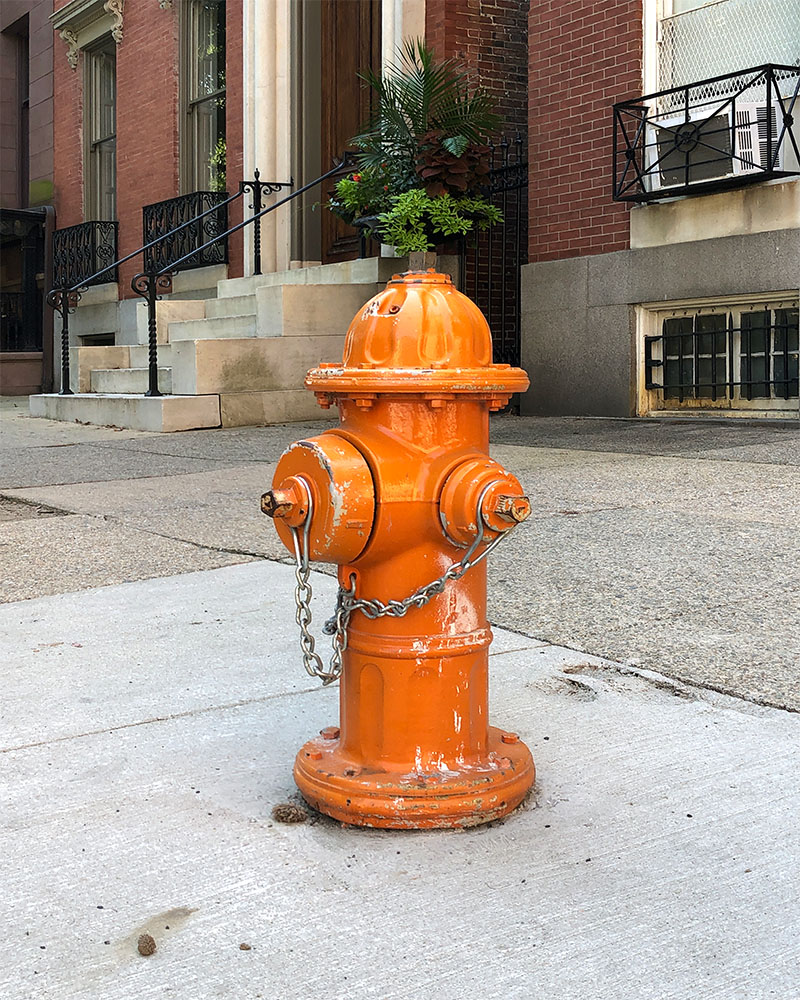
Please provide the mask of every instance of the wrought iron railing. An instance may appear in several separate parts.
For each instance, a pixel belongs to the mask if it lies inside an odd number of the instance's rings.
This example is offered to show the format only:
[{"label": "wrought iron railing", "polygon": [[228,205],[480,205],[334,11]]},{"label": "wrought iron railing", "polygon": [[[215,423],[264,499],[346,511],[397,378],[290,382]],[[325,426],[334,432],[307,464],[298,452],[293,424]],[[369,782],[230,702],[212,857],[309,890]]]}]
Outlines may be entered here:
[{"label": "wrought iron railing", "polygon": [[498,144],[491,146],[489,181],[483,194],[502,211],[504,220],[502,224],[476,234],[462,246],[460,288],[477,303],[488,320],[492,333],[494,361],[515,366],[520,365],[520,294],[521,266],[527,263],[527,210],[528,164],[521,134],[517,133],[512,142],[504,137]]},{"label": "wrought iron railing", "polygon": [[228,263],[228,241],[223,237],[200,252],[209,239],[225,232],[228,224],[228,192],[197,191],[142,207],[143,242],[150,247],[143,254],[144,271],[157,271],[167,267],[177,270],[173,263],[179,259],[185,259],[179,270]]},{"label": "wrought iron railing", "polygon": [[[118,221],[90,221],[56,230],[53,235],[53,254],[54,284],[58,287],[69,287],[79,282],[86,286],[119,280],[116,265],[118,237]],[[89,280],[81,281],[88,275],[92,276]]]},{"label": "wrought iron railing", "polygon": [[613,194],[614,200],[643,202],[740,186],[768,179],[800,175],[800,67],[774,64],[766,65],[673,88],[614,105],[613,166]]},{"label": "wrought iron railing", "polygon": [[[263,207],[264,196],[293,186],[293,182],[262,181],[257,169],[252,180],[240,181],[239,191],[206,209],[193,218],[179,224],[101,270],[69,285],[60,285],[52,289],[47,296],[47,303],[62,316],[61,345],[61,394],[71,395],[69,356],[69,317],[77,306],[83,290],[109,271],[141,255],[152,266],[135,275],[131,282],[132,289],[146,300],[148,311],[148,383],[147,396],[163,396],[158,386],[158,352],[156,314],[157,301],[172,290],[172,274],[181,269],[195,259],[201,259],[216,244],[248,226],[253,225],[253,274],[261,274],[261,221],[264,216],[318,186],[353,161],[350,154],[346,154],[332,169],[273,204]],[[245,194],[251,195],[250,209],[254,213],[239,223],[212,234],[209,239],[199,245],[193,241],[188,251],[175,259],[169,252],[169,263],[158,265],[158,254],[149,254],[164,242],[175,244],[175,235],[189,229],[196,233],[201,221],[220,212]]]}]

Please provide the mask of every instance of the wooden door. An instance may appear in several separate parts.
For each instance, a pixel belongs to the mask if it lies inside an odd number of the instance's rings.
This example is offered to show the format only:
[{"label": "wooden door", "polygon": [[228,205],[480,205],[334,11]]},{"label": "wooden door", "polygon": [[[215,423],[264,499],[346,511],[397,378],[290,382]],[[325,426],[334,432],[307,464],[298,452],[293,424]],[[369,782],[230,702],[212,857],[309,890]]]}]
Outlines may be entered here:
[{"label": "wooden door", "polygon": [[[323,173],[347,149],[350,138],[358,132],[370,113],[371,91],[357,75],[370,67],[380,73],[380,46],[381,0],[323,0],[321,14],[322,48],[322,77],[321,164]],[[340,220],[326,209],[322,217],[322,259],[324,263],[355,259],[359,254],[359,237],[357,231]]]}]

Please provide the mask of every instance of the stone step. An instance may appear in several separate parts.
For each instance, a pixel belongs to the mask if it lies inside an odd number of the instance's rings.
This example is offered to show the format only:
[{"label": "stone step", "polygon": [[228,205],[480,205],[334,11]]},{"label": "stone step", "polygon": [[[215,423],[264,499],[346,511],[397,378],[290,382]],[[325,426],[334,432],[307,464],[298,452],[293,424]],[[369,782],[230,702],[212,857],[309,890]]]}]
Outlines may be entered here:
[{"label": "stone step", "polygon": [[[149,345],[132,345],[128,348],[129,352],[129,364],[119,367],[142,368],[147,368],[149,364]],[[159,367],[167,367],[171,366],[172,350],[171,343],[158,343],[157,360]],[[97,364],[96,368],[104,367]]]},{"label": "stone step", "polygon": [[173,275],[172,284],[173,290],[169,300],[204,299],[216,298],[217,288],[220,282],[227,280],[228,264],[219,264],[180,271]]},{"label": "stone step", "polygon": [[90,393],[64,396],[57,394],[42,394],[29,397],[30,416],[73,422],[78,422],[156,432],[164,432],[220,427],[220,407],[218,395],[185,396],[169,395],[154,397],[126,394],[115,395]]},{"label": "stone step", "polygon": [[343,335],[313,337],[291,337],[228,339],[199,339],[174,343],[172,370],[174,391],[186,394],[258,392],[281,390],[301,390],[307,370],[322,362],[341,362],[344,339]]},{"label": "stone step", "polygon": [[336,285],[330,284],[289,284],[260,287],[256,292],[258,328],[260,336],[269,336],[273,331],[285,338],[316,337],[345,334],[355,315],[359,313],[366,302],[379,292],[383,286],[377,283],[345,283]]},{"label": "stone step", "polygon": [[209,299],[206,303],[206,316],[210,318],[225,317],[237,315],[256,315],[256,298],[255,294],[238,295],[221,298]]},{"label": "stone step", "polygon": [[239,315],[241,316],[220,317],[171,323],[169,327],[169,339],[171,343],[198,340],[210,340],[252,338],[259,336],[255,315]]},{"label": "stone step", "polygon": [[[122,368],[120,369],[101,369],[93,370],[91,374],[91,389],[92,393],[113,394],[128,394],[145,393],[149,387],[149,368]],[[172,368],[158,367],[158,387],[161,392],[172,393]]]},{"label": "stone step", "polygon": [[218,297],[230,297],[253,294],[257,288],[276,285],[315,284],[385,284],[393,274],[407,270],[407,258],[381,258],[375,257],[324,265],[319,265],[239,278],[226,279],[219,284],[217,290]]},{"label": "stone step", "polygon": [[338,410],[334,407],[324,411],[317,403],[314,394],[304,389],[277,390],[229,393],[220,394],[220,408],[222,427],[259,426],[300,421],[323,420],[338,420]]}]

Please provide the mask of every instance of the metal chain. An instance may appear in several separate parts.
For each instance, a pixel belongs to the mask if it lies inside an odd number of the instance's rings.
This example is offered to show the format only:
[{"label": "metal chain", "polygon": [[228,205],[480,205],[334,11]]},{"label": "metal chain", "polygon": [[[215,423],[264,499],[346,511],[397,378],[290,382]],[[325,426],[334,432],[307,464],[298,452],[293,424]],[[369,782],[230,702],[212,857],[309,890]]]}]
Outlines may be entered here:
[{"label": "metal chain", "polygon": [[355,575],[351,576],[351,589],[339,587],[334,615],[324,623],[323,633],[332,636],[332,656],[327,670],[315,648],[315,640],[309,629],[311,622],[310,602],[312,597],[308,545],[313,506],[310,487],[303,481],[308,497],[308,511],[303,527],[301,545],[299,528],[291,526],[296,560],[296,618],[301,634],[300,642],[305,670],[311,675],[321,678],[326,686],[340,676],[342,669],[342,655],[347,646],[347,630],[351,615],[358,610],[371,620],[384,616],[403,617],[413,607],[423,607],[443,591],[449,581],[460,579],[468,570],[482,562],[498,544],[512,533],[518,525],[513,525],[493,539],[475,557],[475,552],[484,540],[485,531],[482,507],[484,499],[494,483],[486,487],[479,496],[476,507],[478,534],[460,561],[451,564],[440,577],[421,587],[403,600],[390,600],[385,603],[377,599],[356,598],[355,593]]}]

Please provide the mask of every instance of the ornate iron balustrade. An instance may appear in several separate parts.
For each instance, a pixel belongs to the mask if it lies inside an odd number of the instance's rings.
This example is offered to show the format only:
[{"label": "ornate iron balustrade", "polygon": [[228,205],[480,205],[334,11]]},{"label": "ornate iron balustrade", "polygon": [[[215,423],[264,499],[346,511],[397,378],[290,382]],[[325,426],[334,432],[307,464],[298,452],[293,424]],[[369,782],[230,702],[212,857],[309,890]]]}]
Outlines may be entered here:
[{"label": "ornate iron balustrade", "polygon": [[614,105],[613,166],[613,198],[619,201],[647,202],[665,198],[737,187],[768,179],[800,175],[800,67],[774,64],[766,65],[665,90]]},{"label": "ornate iron balustrade", "polygon": [[56,230],[53,235],[53,251],[54,285],[63,288],[79,284],[86,286],[119,280],[116,264],[118,236],[118,221],[91,221]]},{"label": "ornate iron balustrade", "polygon": [[[254,273],[261,274],[261,243],[260,224],[264,216],[314,188],[352,163],[352,155],[347,153],[331,169],[273,204],[262,208],[263,196],[293,186],[293,182],[278,182],[262,181],[256,169],[253,180],[241,180],[238,193],[221,200],[192,218],[177,225],[169,232],[158,235],[139,248],[93,274],[70,285],[60,284],[47,294],[47,303],[61,315],[61,395],[73,394],[70,388],[69,341],[69,317],[78,304],[82,290],[118,266],[142,254],[151,266],[133,277],[131,286],[135,293],[146,299],[148,310],[148,354],[149,386],[145,396],[162,396],[158,387],[157,334],[156,313],[157,301],[172,290],[172,274],[186,265],[195,266],[194,260],[209,260],[203,255],[218,243],[249,225],[253,227]],[[206,241],[198,245],[194,241],[188,252],[176,258],[169,253],[169,262],[159,266],[157,255],[146,256],[164,241],[185,230],[192,229],[196,232],[198,223],[221,210],[246,194],[251,194],[253,214],[234,226],[216,232]]]},{"label": "ornate iron balustrade", "polygon": [[[227,192],[198,191],[142,207],[144,246],[143,268],[145,272],[156,272],[167,268],[185,270],[228,262],[228,239],[223,237],[228,224],[227,206],[230,199]],[[180,268],[176,268],[174,261],[182,260]]]}]

